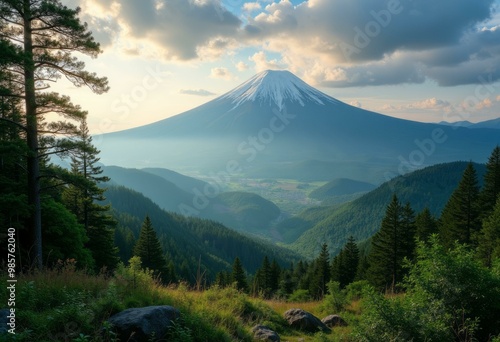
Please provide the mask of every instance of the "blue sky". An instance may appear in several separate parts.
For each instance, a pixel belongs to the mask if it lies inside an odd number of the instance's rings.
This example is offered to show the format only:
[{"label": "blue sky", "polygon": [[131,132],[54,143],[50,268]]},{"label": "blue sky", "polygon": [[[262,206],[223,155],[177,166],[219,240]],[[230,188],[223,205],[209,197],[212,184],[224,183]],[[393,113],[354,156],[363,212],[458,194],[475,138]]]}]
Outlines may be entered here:
[{"label": "blue sky", "polygon": [[119,130],[157,121],[200,105],[230,90],[258,72],[267,69],[286,69],[322,91],[342,101],[387,115],[427,122],[469,120],[475,122],[500,117],[500,0],[311,0],[307,1],[271,0],[62,0],[63,4],[72,7],[81,6],[81,16],[102,46],[103,52],[96,60],[83,58],[89,70],[109,78],[111,89],[106,95],[92,95],[88,89],[77,89],[68,83],[60,82],[54,88],[67,94],[89,112],[89,126],[94,134]]}]

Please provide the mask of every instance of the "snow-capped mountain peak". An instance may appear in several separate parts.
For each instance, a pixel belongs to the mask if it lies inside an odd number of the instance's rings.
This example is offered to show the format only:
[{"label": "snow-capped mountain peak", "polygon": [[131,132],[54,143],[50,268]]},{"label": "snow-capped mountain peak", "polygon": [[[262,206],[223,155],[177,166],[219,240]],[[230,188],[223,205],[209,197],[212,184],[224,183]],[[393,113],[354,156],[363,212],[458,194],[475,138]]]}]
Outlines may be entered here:
[{"label": "snow-capped mountain peak", "polygon": [[290,72],[286,71],[267,70],[257,74],[233,90],[223,95],[220,99],[230,99],[234,105],[233,109],[248,101],[256,101],[276,106],[281,109],[286,101],[297,102],[303,107],[307,101],[322,105],[329,102],[338,102],[335,99],[310,86]]}]

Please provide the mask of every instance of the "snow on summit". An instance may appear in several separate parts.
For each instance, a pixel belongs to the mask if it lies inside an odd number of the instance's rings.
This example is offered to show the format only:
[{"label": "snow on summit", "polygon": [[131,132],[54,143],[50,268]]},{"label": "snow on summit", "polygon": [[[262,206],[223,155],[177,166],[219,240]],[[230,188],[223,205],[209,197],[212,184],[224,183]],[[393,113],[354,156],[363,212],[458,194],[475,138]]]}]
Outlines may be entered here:
[{"label": "snow on summit", "polygon": [[336,102],[337,100],[321,92],[310,86],[289,71],[281,71],[267,70],[257,74],[233,90],[220,97],[223,99],[230,99],[235,105],[233,109],[239,106],[246,101],[257,101],[277,106],[281,110],[285,101],[298,102],[301,106],[305,106],[305,102],[311,101],[317,104],[323,105],[327,102]]}]

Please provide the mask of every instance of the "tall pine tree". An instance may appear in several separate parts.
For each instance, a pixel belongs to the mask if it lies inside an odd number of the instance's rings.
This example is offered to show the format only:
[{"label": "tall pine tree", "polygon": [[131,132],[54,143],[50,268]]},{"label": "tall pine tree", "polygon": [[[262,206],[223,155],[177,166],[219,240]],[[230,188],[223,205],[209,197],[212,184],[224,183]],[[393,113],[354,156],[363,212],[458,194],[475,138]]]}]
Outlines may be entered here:
[{"label": "tall pine tree", "polygon": [[448,248],[453,248],[455,241],[467,244],[475,247],[477,243],[477,235],[481,227],[479,204],[479,189],[476,171],[472,163],[469,163],[466,168],[461,179],[458,186],[451,196],[444,208],[440,220],[440,235],[444,246]]},{"label": "tall pine tree", "polygon": [[327,285],[330,280],[331,276],[330,271],[330,260],[328,248],[328,244],[324,243],[321,248],[320,254],[315,260],[312,266],[313,267],[313,271],[309,285],[309,289],[310,293],[313,298],[318,299],[322,298],[326,293],[327,289]]},{"label": "tall pine tree", "polygon": [[486,165],[486,172],[484,176],[484,184],[482,189],[480,193],[481,215],[484,218],[489,216],[493,210],[493,209],[500,194],[500,146],[496,146],[492,152],[490,156]]},{"label": "tall pine tree", "polygon": [[416,234],[416,238],[422,241],[428,241],[429,237],[433,234],[438,234],[438,225],[437,221],[430,212],[429,208],[425,208],[423,211],[418,214],[415,218]]},{"label": "tall pine tree", "polygon": [[[28,153],[26,162],[28,191],[28,202],[32,210],[25,241],[21,241],[27,250],[31,250],[33,259],[39,268],[43,267],[42,254],[42,230],[40,170],[41,157],[49,153],[56,153],[60,145],[54,137],[72,133],[76,127],[67,120],[80,120],[83,114],[78,107],[73,105],[68,98],[55,93],[50,93],[46,91],[54,81],[63,76],[76,86],[87,86],[94,92],[99,94],[108,91],[107,79],[99,77],[84,70],[85,64],[73,56],[74,51],[94,58],[101,52],[99,44],[95,42],[86,24],[82,24],[78,18],[79,9],[73,10],[63,5],[57,0],[0,0],[0,37],[3,45],[15,46],[14,53],[9,57],[9,64],[4,73],[11,83],[19,85],[12,94],[4,94],[7,96],[21,98],[24,102],[22,119]],[[48,114],[58,114],[66,121],[44,122],[44,117]],[[52,134],[49,140],[57,142],[52,146],[40,143],[40,137],[47,134]]]},{"label": "tall pine tree", "polygon": [[396,284],[402,280],[404,275],[403,264],[404,257],[411,257],[412,252],[409,248],[412,244],[414,237],[414,230],[407,231],[411,219],[408,208],[401,205],[396,195],[394,195],[391,202],[388,206],[379,231],[374,236],[372,240],[372,248],[369,257],[369,268],[367,271],[367,275],[371,283],[381,290],[386,289],[395,290]]},{"label": "tall pine tree", "polygon": [[247,277],[240,259],[236,257],[233,263],[231,275],[231,282],[235,285],[238,290],[246,292],[248,290],[248,286]]},{"label": "tall pine tree", "polygon": [[356,276],[359,262],[359,250],[357,245],[353,236],[350,236],[347,242],[338,255],[333,259],[332,264],[332,280],[339,282],[341,288],[345,288],[346,286],[354,281]]},{"label": "tall pine tree", "polygon": [[104,267],[112,271],[116,266],[119,260],[118,255],[118,249],[114,243],[114,230],[117,223],[110,214],[110,205],[100,205],[99,202],[105,200],[104,194],[106,189],[99,187],[99,183],[110,181],[108,177],[102,176],[102,167],[98,165],[99,159],[98,155],[100,152],[92,143],[92,139],[87,126],[85,118],[81,123],[78,139],[76,143],[77,148],[71,151],[71,171],[75,176],[80,177],[82,181],[77,184],[72,184],[65,189],[63,195],[66,205],[77,217],[80,223],[84,226],[89,239],[87,246],[91,251],[95,261],[96,269],[99,270]]},{"label": "tall pine tree", "polygon": [[481,232],[479,236],[478,253],[479,258],[486,267],[491,267],[495,258],[500,258],[500,195],[492,213],[484,220]]},{"label": "tall pine tree", "polygon": [[160,277],[164,283],[168,283],[171,280],[167,278],[167,263],[159,240],[150,220],[149,216],[146,216],[140,231],[139,237],[134,248],[134,255],[141,257],[142,266],[153,271],[155,275]]}]

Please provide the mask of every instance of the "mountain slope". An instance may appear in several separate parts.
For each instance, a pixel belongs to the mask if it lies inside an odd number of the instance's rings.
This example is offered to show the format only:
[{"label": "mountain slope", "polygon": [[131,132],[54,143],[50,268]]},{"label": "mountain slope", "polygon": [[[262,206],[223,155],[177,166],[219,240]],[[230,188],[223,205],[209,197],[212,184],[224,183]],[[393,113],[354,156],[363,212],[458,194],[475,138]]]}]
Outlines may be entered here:
[{"label": "mountain slope", "polygon": [[[141,225],[146,215],[149,216],[162,244],[168,260],[173,261],[176,268],[176,272],[193,282],[200,259],[202,270],[206,269],[208,278],[213,279],[217,271],[229,270],[236,256],[240,257],[245,268],[248,272],[253,273],[259,268],[265,255],[271,259],[275,259],[284,266],[298,259],[298,255],[286,249],[278,247],[267,242],[246,236],[236,232],[214,221],[191,218],[165,212],[160,207],[138,192],[122,187],[111,186],[106,192],[106,202],[112,205],[119,223],[116,236],[117,243],[120,248],[130,250],[138,236]],[[131,256],[123,251],[122,256],[126,258]]]},{"label": "mountain slope", "polygon": [[181,189],[171,182],[160,176],[151,173],[136,169],[131,169],[114,166],[105,166],[103,169],[103,174],[111,178],[111,182],[118,185],[122,185],[139,192],[145,195],[165,210],[179,212],[179,203],[190,203],[193,196],[189,193]]},{"label": "mountain slope", "polygon": [[[207,196],[204,191],[206,183],[163,169],[143,169],[143,170],[123,168],[115,166],[105,166],[103,174],[111,178],[111,184],[121,185],[141,193],[152,200],[161,208],[168,211],[201,218],[216,220],[229,227],[238,231],[270,238],[272,234],[269,230],[271,222],[280,216],[280,209],[273,203],[255,194],[240,192],[221,193]],[[194,189],[197,193],[189,193],[166,179],[179,180],[185,189]]]},{"label": "mountain slope", "polygon": [[[331,254],[336,254],[351,234],[359,241],[369,238],[380,228],[381,221],[393,194],[396,194],[402,203],[410,202],[414,210],[418,212],[428,207],[434,215],[438,216],[459,182],[467,164],[466,162],[455,162],[432,166],[394,179],[381,185],[376,189],[351,202],[338,206],[310,209],[290,220],[284,221],[278,225],[277,230],[284,236],[297,237],[300,233],[301,235],[289,245],[294,250],[310,257],[317,255],[322,243],[326,242],[329,246]],[[479,179],[482,180],[486,167],[482,164],[475,164]],[[293,233],[288,233],[289,226]]]},{"label": "mountain slope", "polygon": [[267,237],[270,237],[269,229],[271,222],[279,217],[281,211],[273,202],[269,201],[258,195],[244,192],[226,192],[218,195],[206,210],[201,213],[203,217],[215,220],[221,222],[227,226],[237,230]]},{"label": "mountain slope", "polygon": [[332,197],[339,196],[351,195],[355,193],[371,191],[375,188],[375,185],[365,182],[356,181],[351,179],[343,178],[339,178],[331,181],[310,193],[309,197],[320,200],[324,200],[328,199]]},{"label": "mountain slope", "polygon": [[181,189],[189,193],[193,193],[193,189],[203,190],[208,184],[207,182],[191,177],[187,176],[171,170],[162,168],[144,168],[141,170],[161,177],[170,182],[174,184]]},{"label": "mountain slope", "polygon": [[307,168],[287,169],[291,165],[311,161],[328,164],[331,170],[328,174],[316,172],[321,177],[313,180],[328,181],[335,178],[347,177],[379,184],[385,179],[387,172],[398,173],[398,169],[408,172],[426,165],[459,160],[487,161],[487,152],[500,143],[500,135],[492,129],[472,129],[414,122],[390,117],[345,104],[309,86],[286,70],[260,73],[234,90],[194,109],[152,124],[124,131],[106,134],[100,141],[101,159],[104,164],[138,167],[153,165],[179,170],[188,170],[210,174],[223,174],[224,178],[243,175],[264,178],[269,174],[276,176],[282,170],[295,179],[305,178],[309,173]]}]

